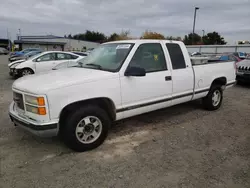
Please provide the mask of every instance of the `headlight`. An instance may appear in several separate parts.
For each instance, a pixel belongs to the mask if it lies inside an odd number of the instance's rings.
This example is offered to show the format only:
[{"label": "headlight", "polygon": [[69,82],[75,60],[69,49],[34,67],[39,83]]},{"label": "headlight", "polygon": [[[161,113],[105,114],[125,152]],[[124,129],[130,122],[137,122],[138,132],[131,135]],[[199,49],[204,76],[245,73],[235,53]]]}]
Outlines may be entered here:
[{"label": "headlight", "polygon": [[20,64],[18,63],[14,63],[16,64],[11,65],[10,68],[14,68],[18,65]]},{"label": "headlight", "polygon": [[46,115],[46,108],[44,107],[37,107],[26,104],[26,106],[25,106],[27,111],[33,113],[40,115]]},{"label": "headlight", "polygon": [[44,97],[36,97],[28,95],[25,95],[25,102],[33,105],[41,106],[45,106],[45,102]]},{"label": "headlight", "polygon": [[40,115],[45,115],[47,114],[45,104],[45,98],[43,97],[38,97],[29,95],[25,95],[24,97],[25,101],[25,107],[26,111]]}]

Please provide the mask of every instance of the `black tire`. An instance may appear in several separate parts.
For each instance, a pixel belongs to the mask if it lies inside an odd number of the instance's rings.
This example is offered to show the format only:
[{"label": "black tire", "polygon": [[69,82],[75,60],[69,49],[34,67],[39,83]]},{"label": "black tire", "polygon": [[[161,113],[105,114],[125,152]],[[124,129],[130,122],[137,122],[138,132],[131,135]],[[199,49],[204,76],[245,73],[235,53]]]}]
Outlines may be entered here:
[{"label": "black tire", "polygon": [[[67,116],[66,121],[62,126],[60,130],[60,136],[63,141],[67,146],[73,150],[78,152],[82,152],[94,149],[101,145],[107,137],[108,133],[111,123],[110,119],[106,112],[101,108],[99,106],[93,105],[88,105],[84,107],[77,108],[73,111]],[[98,118],[100,120],[102,125],[102,129],[99,136],[96,140],[91,143],[86,144],[79,141],[76,135],[76,129],[79,122],[83,119],[89,116],[94,116]]]},{"label": "black tire", "polygon": [[244,82],[240,81],[242,80],[237,80],[237,85],[244,85]]},{"label": "black tire", "polygon": [[21,72],[20,73],[21,78],[22,76],[34,74],[34,71],[32,69],[28,68],[23,68]]},{"label": "black tire", "polygon": [[[221,87],[223,86],[219,85],[212,85],[209,92],[206,97],[204,97],[202,101],[203,103],[204,108],[207,110],[211,111],[219,109],[222,103],[223,99],[223,92]],[[220,94],[220,99],[218,103],[219,104],[214,104],[213,101],[213,96],[215,92],[219,92]]]}]

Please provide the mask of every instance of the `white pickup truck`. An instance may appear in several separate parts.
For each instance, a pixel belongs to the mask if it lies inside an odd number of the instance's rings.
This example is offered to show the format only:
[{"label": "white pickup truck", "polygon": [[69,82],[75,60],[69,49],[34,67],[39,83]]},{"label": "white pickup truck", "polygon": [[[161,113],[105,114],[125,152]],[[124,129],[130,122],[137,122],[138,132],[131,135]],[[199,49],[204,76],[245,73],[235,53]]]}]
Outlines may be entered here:
[{"label": "white pickup truck", "polygon": [[47,72],[35,75],[30,75],[19,79],[14,82],[12,87],[14,99],[9,108],[9,115],[14,124],[19,126],[37,135],[44,136],[51,136],[60,135],[64,142],[71,148],[76,151],[86,151],[97,147],[102,144],[107,136],[111,123],[115,121],[163,108],[198,99],[202,99],[205,108],[209,110],[217,110],[221,105],[223,97],[223,90],[235,84],[235,69],[234,62],[215,62],[198,65],[192,65],[188,52],[185,46],[182,42],[163,40],[127,40],[105,43],[97,48],[87,57],[75,67]]}]

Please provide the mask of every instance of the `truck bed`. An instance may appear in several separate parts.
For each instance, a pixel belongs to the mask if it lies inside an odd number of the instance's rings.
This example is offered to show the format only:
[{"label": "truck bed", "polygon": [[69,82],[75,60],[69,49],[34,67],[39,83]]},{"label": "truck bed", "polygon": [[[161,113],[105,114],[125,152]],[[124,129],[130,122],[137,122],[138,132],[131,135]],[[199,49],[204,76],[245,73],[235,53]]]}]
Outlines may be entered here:
[{"label": "truck bed", "polygon": [[[194,64],[193,69],[195,77],[194,91],[204,91],[204,90],[208,91],[214,79],[218,78],[222,78],[222,77],[226,79],[226,85],[229,86],[234,84],[235,82],[235,70],[234,65],[235,67],[235,62],[231,61],[217,61],[212,60],[205,64],[195,65]],[[197,96],[196,94],[195,98],[199,98],[201,96]],[[207,94],[205,92],[204,96]]]}]

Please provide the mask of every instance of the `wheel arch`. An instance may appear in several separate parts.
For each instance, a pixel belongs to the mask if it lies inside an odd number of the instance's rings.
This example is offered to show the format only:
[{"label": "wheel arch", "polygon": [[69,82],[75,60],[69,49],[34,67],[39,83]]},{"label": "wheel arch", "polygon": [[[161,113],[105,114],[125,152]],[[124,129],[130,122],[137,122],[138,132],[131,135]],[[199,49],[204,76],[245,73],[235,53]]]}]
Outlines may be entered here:
[{"label": "wheel arch", "polygon": [[108,114],[108,115],[113,122],[116,118],[116,108],[114,103],[110,98],[104,97],[99,97],[97,98],[88,99],[74,102],[73,102],[65,106],[61,111],[59,115],[59,129],[63,126],[63,122],[65,122],[67,115],[80,106],[87,105],[92,105],[90,104],[96,105],[105,110]]},{"label": "wheel arch", "polygon": [[21,68],[21,70],[29,69],[30,70],[34,73],[33,74],[35,73],[34,69],[33,69],[30,67],[23,67],[25,68]]},{"label": "wheel arch", "polygon": [[210,88],[214,85],[216,84],[219,85],[223,86],[226,85],[227,81],[226,77],[224,76],[216,78],[215,78],[211,84]]}]

